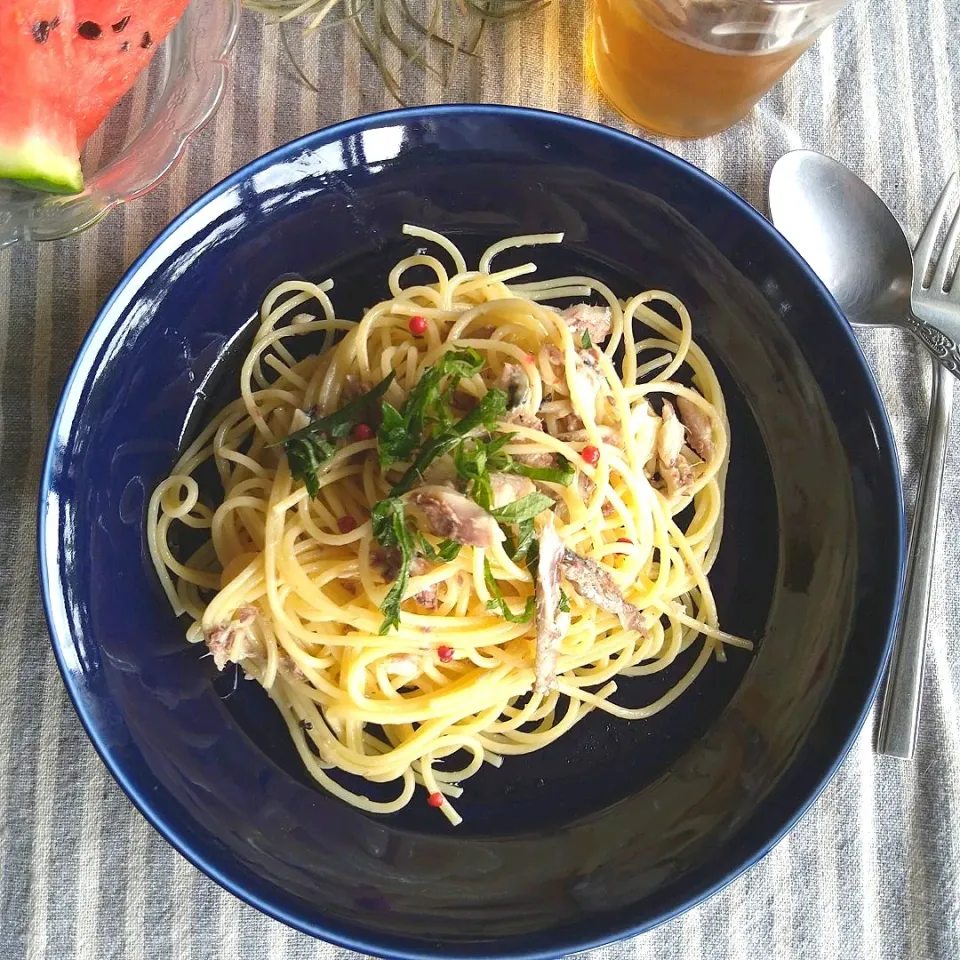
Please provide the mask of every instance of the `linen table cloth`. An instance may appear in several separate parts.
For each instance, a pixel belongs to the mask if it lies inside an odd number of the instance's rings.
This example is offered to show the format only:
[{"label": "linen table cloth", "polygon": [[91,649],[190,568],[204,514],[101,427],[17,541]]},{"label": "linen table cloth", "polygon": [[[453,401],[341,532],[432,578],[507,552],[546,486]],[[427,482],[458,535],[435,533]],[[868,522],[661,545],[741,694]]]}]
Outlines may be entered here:
[{"label": "linen table cloth", "polygon": [[[205,190],[248,160],[299,135],[350,117],[396,106],[350,31],[336,29],[291,44],[320,93],[299,84],[284,55],[276,27],[245,11],[224,103],[165,184],[74,239],[42,244],[19,243],[0,253],[0,621],[0,956],[4,960],[351,960],[358,955],[289,930],[225,892],[173,851],[133,808],[90,746],[65,693],[52,655],[39,597],[35,543],[36,498],[44,445],[57,399],[81,338],[122,273],[162,227]],[[584,954],[592,960],[957,960],[960,952],[960,417],[952,430],[938,548],[920,739],[912,765],[873,755],[874,723],[868,724],[838,774],[802,821],[768,856],[719,894],[646,935]],[[808,146],[850,165],[890,205],[914,242],[949,172],[960,164],[960,4],[955,0],[856,0],[749,117],[726,132],[701,141],[653,140],[712,174],[765,213],[766,185],[773,162],[790,149]],[[591,14],[584,0],[557,0],[530,18],[487,31],[480,59],[463,58],[450,86],[391,57],[406,103],[481,101],[542,107],[633,130],[600,96],[583,58]],[[921,348],[897,331],[858,331],[896,430],[908,504],[912,502],[927,413],[930,364]],[[137,94],[128,99],[91,143],[92,161],[140,121],[148,103]]]}]

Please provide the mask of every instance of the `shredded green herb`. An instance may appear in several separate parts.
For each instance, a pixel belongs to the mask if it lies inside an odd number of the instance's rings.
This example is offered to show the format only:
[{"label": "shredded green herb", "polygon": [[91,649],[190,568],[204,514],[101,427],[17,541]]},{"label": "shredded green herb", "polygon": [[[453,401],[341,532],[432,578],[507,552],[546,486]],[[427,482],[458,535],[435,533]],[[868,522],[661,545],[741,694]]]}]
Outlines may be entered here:
[{"label": "shredded green herb", "polygon": [[[527,467],[502,451],[515,435],[507,432],[485,440],[469,437],[476,430],[491,431],[507,412],[507,395],[500,389],[489,389],[473,410],[457,420],[450,400],[462,379],[472,377],[482,369],[483,359],[477,351],[470,349],[444,353],[435,365],[426,370],[399,410],[381,399],[393,379],[393,372],[369,392],[327,417],[316,420],[284,441],[292,473],[304,482],[313,497],[319,490],[318,473],[337,452],[332,440],[346,435],[357,424],[370,416],[371,404],[380,400],[381,423],[377,435],[379,457],[382,468],[414,459],[385,499],[374,505],[371,515],[374,537],[383,548],[400,550],[399,572],[383,601],[381,635],[400,625],[400,610],[417,549],[431,562],[449,562],[457,556],[462,545],[449,539],[434,546],[412,524],[400,499],[423,475],[428,466],[444,454],[452,453],[456,473],[467,485],[469,495],[499,523],[516,528],[516,538],[507,530],[509,556],[524,563],[534,576],[539,555],[533,519],[554,504],[550,497],[536,491],[500,508],[494,508],[490,472],[504,472],[567,485],[576,473],[569,461],[558,457],[556,467]],[[484,576],[493,599],[487,605],[512,622],[527,623],[533,618],[534,600],[530,597],[523,612],[516,615],[504,600],[487,564]]]},{"label": "shredded green herb", "polygon": [[459,477],[468,483],[469,496],[488,512],[492,506],[492,491],[489,475],[496,472],[509,473],[530,479],[569,485],[577,472],[569,461],[558,455],[555,467],[534,467],[521,463],[501,450],[516,436],[512,432],[498,435],[486,442],[478,439],[466,442],[457,448],[454,454],[454,465]]},{"label": "shredded green herb", "polygon": [[421,447],[415,460],[391,490],[391,496],[398,496],[410,489],[413,484],[422,477],[425,469],[435,460],[446,453],[453,451],[474,430],[481,428],[491,429],[506,414],[506,395],[502,390],[490,389],[483,397],[477,406],[456,423],[441,429],[436,429],[431,436]]},{"label": "shredded green herb", "polygon": [[456,420],[449,402],[462,378],[474,376],[483,367],[483,359],[477,351],[469,349],[444,353],[435,365],[424,371],[419,381],[410,393],[399,411],[386,402],[382,404],[382,422],[378,434],[378,447],[381,466],[385,468],[395,463],[409,460],[414,451],[423,444],[428,425],[437,424],[448,427]]},{"label": "shredded green herb", "polygon": [[410,571],[417,549],[431,562],[449,562],[459,554],[461,544],[448,539],[441,541],[435,548],[421,533],[413,527],[411,519],[407,517],[402,500],[394,497],[388,497],[374,505],[371,516],[374,537],[380,545],[387,549],[399,549],[401,559],[398,573],[380,608],[385,615],[378,632],[383,635],[399,625],[401,606],[409,580]]},{"label": "shredded green herb", "polygon": [[387,376],[366,393],[348,402],[336,411],[327,416],[312,420],[307,426],[287,436],[283,442],[308,436],[323,435],[334,438],[344,437],[359,423],[364,422],[374,413],[378,402],[394,380],[395,375],[392,370]]},{"label": "shredded green herb", "polygon": [[392,488],[388,497],[375,505],[372,512],[374,538],[385,548],[399,548],[401,555],[400,570],[381,607],[385,617],[380,629],[381,635],[399,625],[400,610],[416,548],[431,562],[449,562],[459,554],[461,544],[446,539],[434,547],[406,516],[401,496],[409,490],[433,461],[447,452],[456,452],[470,433],[479,428],[491,429],[506,413],[506,397],[502,390],[490,389],[473,410],[457,421],[450,401],[461,379],[474,376],[482,368],[483,359],[474,349],[444,353],[436,364],[426,370],[399,410],[385,402],[381,403],[382,421],[377,435],[380,463],[384,467],[414,458],[413,462]]},{"label": "shredded green herb", "polygon": [[[454,463],[458,476],[468,484],[468,492],[472,499],[491,514],[501,524],[505,537],[505,550],[511,559],[526,566],[532,576],[536,576],[539,554],[533,519],[540,513],[553,505],[553,499],[541,493],[533,493],[501,508],[493,508],[491,472],[505,472],[568,485],[575,474],[575,469],[565,458],[559,457],[557,466],[552,468],[529,467],[516,461],[502,450],[516,434],[508,433],[498,435],[489,441],[475,440],[461,444],[454,453]],[[516,537],[510,528],[516,526]]]},{"label": "shredded green herb", "polygon": [[318,473],[326,466],[336,453],[336,446],[329,441],[347,436],[356,425],[366,421],[374,415],[379,401],[395,378],[392,372],[366,393],[350,401],[330,415],[312,420],[308,425],[286,436],[282,441],[293,478],[304,483],[311,497],[316,497],[319,492]]},{"label": "shredded green herb", "polygon": [[531,576],[535,577],[537,572],[539,556],[539,547],[533,519],[518,522],[517,528],[519,535],[511,559],[525,563]]},{"label": "shredded green herb", "polygon": [[523,611],[515,614],[503,597],[496,580],[492,574],[489,561],[484,559],[484,578],[486,586],[492,597],[487,604],[488,610],[496,610],[509,622],[521,624],[531,622],[533,618],[535,609],[535,600],[532,596],[527,598]]},{"label": "shredded green herb", "polygon": [[391,629],[399,626],[401,605],[409,578],[410,569],[414,556],[414,547],[413,536],[409,529],[402,501],[392,496],[376,503],[371,512],[371,516],[374,538],[385,548],[398,548],[401,555],[401,564],[397,575],[381,606],[384,618],[379,630],[380,635],[385,635]]},{"label": "shredded green herb", "polygon": [[499,471],[523,476],[529,479],[557,483],[565,486],[569,486],[577,472],[574,466],[565,458],[560,455],[555,455],[556,467],[537,467],[524,464],[512,459],[503,465],[497,467]]},{"label": "shredded green herb", "polygon": [[443,539],[435,548],[418,530],[417,534],[419,549],[426,559],[432,562],[450,562],[458,556],[462,545],[458,542],[448,539]]},{"label": "shredded green herb", "polygon": [[498,522],[519,524],[524,521],[531,521],[542,512],[554,505],[553,499],[545,494],[535,492],[526,495],[517,500],[500,507],[488,511]]},{"label": "shredded green herb", "polygon": [[293,479],[303,482],[311,498],[317,497],[319,493],[319,474],[336,454],[336,447],[323,437],[308,437],[289,437],[284,440],[285,451]]},{"label": "shredded green herb", "polygon": [[593,346],[592,341],[589,330],[584,330],[581,339],[581,345],[582,349],[588,349]]},{"label": "shredded green herb", "polygon": [[387,467],[396,462],[408,459],[416,447],[418,436],[411,435],[408,431],[408,425],[405,417],[390,404],[384,401],[381,405],[382,417],[381,423],[378,433],[378,451],[381,467]]},{"label": "shredded green herb", "polygon": [[478,505],[489,512],[492,508],[492,487],[490,477],[491,470],[496,471],[501,461],[505,463],[509,458],[499,452],[504,445],[510,441],[514,434],[503,434],[487,442],[481,440],[465,441],[454,450],[454,466],[458,476],[467,483],[467,488],[470,496]]}]

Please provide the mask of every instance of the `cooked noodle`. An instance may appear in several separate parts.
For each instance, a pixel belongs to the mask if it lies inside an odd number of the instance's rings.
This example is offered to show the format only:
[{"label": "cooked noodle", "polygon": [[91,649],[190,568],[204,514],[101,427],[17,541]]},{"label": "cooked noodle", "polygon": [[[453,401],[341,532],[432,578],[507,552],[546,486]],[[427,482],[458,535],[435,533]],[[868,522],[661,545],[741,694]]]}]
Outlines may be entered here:
[{"label": "cooked noodle", "polygon": [[[605,284],[585,276],[515,283],[535,271],[534,264],[498,270],[492,262],[505,248],[560,242],[562,235],[521,236],[492,245],[472,271],[453,242],[427,229],[404,227],[406,233],[439,246],[438,257],[419,252],[398,262],[389,275],[390,298],[369,309],[359,323],[338,319],[328,293],[333,281],[284,280],[265,297],[258,331],[240,373],[240,395],[210,422],[152,494],[148,517],[149,549],[173,610],[190,618],[187,640],[207,643],[221,668],[231,661],[262,684],[279,708],[307,771],[330,793],[366,811],[391,814],[408,804],[418,784],[453,824],[462,783],[487,763],[499,767],[505,755],[537,751],[563,735],[593,708],[636,721],[663,710],[692,684],[712,655],[724,660],[724,645],[751,646],[722,632],[707,577],[720,545],[728,433],[723,397],[714,370],[691,336],[691,318],[670,293],[649,290],[621,302]],[[506,536],[484,547],[467,543],[448,561],[417,558],[406,584],[398,625],[382,633],[399,549],[384,550],[374,538],[371,510],[389,496],[412,459],[381,467],[375,421],[334,439],[331,459],[316,473],[317,496],[293,475],[283,440],[316,417],[328,416],[381,383],[384,401],[399,411],[425,373],[450,351],[475,351],[484,364],[448,393],[449,409],[464,417],[496,385],[512,378],[523,405],[466,443],[512,434],[499,453],[504,462],[555,464],[567,470],[566,478],[510,481],[552,498],[533,526],[540,544],[554,528],[566,553],[555,570],[569,614],[540,609],[528,622],[516,622],[550,571],[514,552],[521,528],[501,520]],[[431,488],[446,510],[446,491],[470,492],[462,476],[451,478],[448,452],[444,475],[397,497],[407,532],[429,553],[468,536],[417,511],[418,491]],[[694,644],[700,645],[683,677],[650,704],[626,706],[615,703],[616,677],[658,673]],[[576,313],[545,305],[560,298],[592,301],[611,330],[600,350],[577,328]],[[577,562],[596,574],[593,561],[609,574],[628,613],[591,601],[591,589],[575,579]],[[396,798],[377,802],[335,780],[332,770],[396,786]],[[175,521],[202,533],[203,546],[181,561],[168,541]],[[195,473],[212,458],[224,493],[210,505],[203,503]],[[298,361],[297,338],[320,334],[323,349]],[[434,274],[432,282],[404,286],[408,270]],[[558,617],[555,639],[549,651],[544,617]],[[699,425],[701,455],[694,452],[694,421]]]}]

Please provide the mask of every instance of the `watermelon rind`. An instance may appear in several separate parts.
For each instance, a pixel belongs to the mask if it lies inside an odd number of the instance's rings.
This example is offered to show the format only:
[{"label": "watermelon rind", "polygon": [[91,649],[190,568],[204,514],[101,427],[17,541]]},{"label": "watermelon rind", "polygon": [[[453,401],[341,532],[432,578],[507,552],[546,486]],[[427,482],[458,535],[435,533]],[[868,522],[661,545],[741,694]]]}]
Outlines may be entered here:
[{"label": "watermelon rind", "polygon": [[83,188],[83,180],[79,160],[76,156],[65,155],[55,142],[40,135],[29,135],[14,142],[0,142],[0,179],[15,180],[28,187],[55,193],[79,193]]}]

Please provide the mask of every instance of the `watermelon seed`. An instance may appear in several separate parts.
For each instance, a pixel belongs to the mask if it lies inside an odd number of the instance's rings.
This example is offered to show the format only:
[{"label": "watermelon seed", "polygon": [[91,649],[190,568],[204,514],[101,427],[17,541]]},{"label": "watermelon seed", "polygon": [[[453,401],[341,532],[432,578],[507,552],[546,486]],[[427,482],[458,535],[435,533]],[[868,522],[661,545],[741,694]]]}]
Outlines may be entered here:
[{"label": "watermelon seed", "polygon": [[121,52],[125,52],[129,50],[130,48],[130,43],[126,41],[122,43],[120,48]]},{"label": "watermelon seed", "polygon": [[148,49],[152,45],[153,41],[149,32],[144,32],[140,45],[144,49]]},{"label": "watermelon seed", "polygon": [[111,29],[116,33],[122,32],[129,22],[131,18],[129,14],[117,22],[112,25]]},{"label": "watermelon seed", "polygon": [[46,20],[41,20],[34,24],[32,28],[32,34],[37,43],[44,43],[47,41],[51,28],[50,22]]},{"label": "watermelon seed", "polygon": [[51,31],[55,29],[59,26],[61,21],[59,17],[55,16],[50,22],[49,26]]},{"label": "watermelon seed", "polygon": [[101,27],[96,23],[92,21],[84,21],[79,24],[78,29],[78,34],[85,39],[92,40],[98,39],[102,33]]}]

